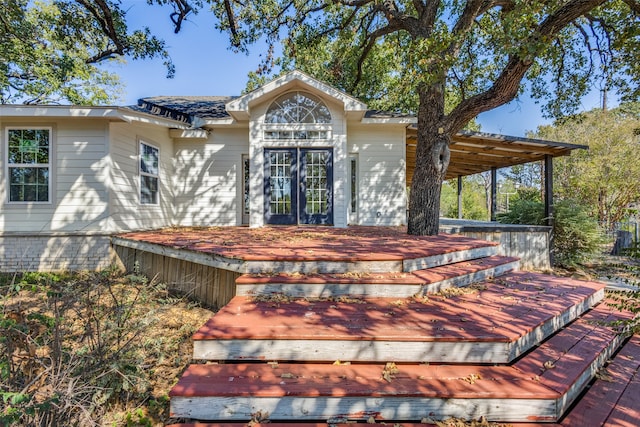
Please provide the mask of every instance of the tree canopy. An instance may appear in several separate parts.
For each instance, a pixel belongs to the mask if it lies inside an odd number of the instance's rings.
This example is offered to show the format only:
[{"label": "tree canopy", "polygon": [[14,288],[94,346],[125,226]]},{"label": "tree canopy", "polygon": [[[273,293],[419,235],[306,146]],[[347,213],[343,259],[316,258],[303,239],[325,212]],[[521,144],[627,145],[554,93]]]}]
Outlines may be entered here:
[{"label": "tree canopy", "polygon": [[173,73],[173,67],[162,40],[152,35],[147,28],[131,31],[127,27],[124,11],[120,7],[120,1],[102,0],[59,0],[47,2],[36,2],[28,0],[12,0],[0,2],[0,103],[25,103],[30,104],[52,103],[101,104],[114,101],[119,87],[117,76],[98,66],[105,61],[125,58],[142,59],[156,57],[164,58],[169,76]]},{"label": "tree canopy", "polygon": [[557,196],[561,199],[575,199],[590,209],[593,217],[606,224],[610,224],[624,220],[628,213],[630,204],[640,202],[640,164],[636,161],[640,147],[640,104],[622,104],[619,108],[607,111],[597,110],[579,114],[563,120],[552,126],[541,126],[535,136],[543,138],[565,140],[570,142],[574,140],[589,146],[589,150],[576,150],[569,157],[558,159],[554,169]]},{"label": "tree canopy", "polygon": [[[638,99],[640,76],[640,0],[264,0],[247,2],[240,0],[148,0],[149,4],[174,6],[172,17],[177,32],[188,15],[210,6],[218,29],[229,33],[231,48],[244,52],[257,40],[284,44],[284,58],[267,57],[279,66],[300,68],[368,102],[370,106],[415,113],[418,121],[416,164],[409,203],[408,231],[412,234],[437,234],[441,185],[448,167],[450,138],[479,114],[505,104],[527,90],[536,99],[544,100],[544,113],[554,117],[573,112],[583,95],[596,87],[618,91],[623,99]],[[81,84],[102,75],[89,66],[120,54],[140,58],[165,55],[163,43],[141,29],[130,34],[118,0],[57,0],[47,6],[37,6],[43,11],[29,18],[30,1],[20,0],[17,8],[8,5],[9,22],[3,22],[1,56],[9,59],[0,86],[3,99],[8,91],[23,92],[38,102],[45,96],[32,88],[47,73],[59,73],[52,81],[65,83],[53,89],[71,101],[85,90],[91,92],[95,86]],[[27,16],[27,28],[23,28],[21,16]],[[259,72],[268,75],[271,63]],[[23,51],[33,56],[25,63]],[[57,10],[51,17],[45,11]],[[10,46],[18,40],[18,49]]]}]

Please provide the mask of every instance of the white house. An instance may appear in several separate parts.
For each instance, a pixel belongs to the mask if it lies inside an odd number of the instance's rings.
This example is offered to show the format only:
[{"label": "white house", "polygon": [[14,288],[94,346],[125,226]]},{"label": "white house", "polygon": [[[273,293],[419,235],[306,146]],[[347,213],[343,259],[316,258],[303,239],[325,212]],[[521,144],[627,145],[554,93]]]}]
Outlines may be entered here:
[{"label": "white house", "polygon": [[268,224],[324,224],[337,227],[351,225],[402,225],[406,214],[406,154],[407,128],[415,118],[373,113],[361,102],[296,70],[241,97],[155,97],[142,99],[134,107],[97,107],[0,105],[0,271],[94,269],[110,264],[109,236],[115,233],[173,226],[262,226]]}]

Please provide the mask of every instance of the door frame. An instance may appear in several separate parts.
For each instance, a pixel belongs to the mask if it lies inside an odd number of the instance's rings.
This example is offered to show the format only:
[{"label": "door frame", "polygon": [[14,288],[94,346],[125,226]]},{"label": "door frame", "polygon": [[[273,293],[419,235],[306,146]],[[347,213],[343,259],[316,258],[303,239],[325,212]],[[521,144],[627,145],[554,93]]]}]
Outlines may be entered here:
[{"label": "door frame", "polygon": [[[264,202],[264,216],[265,224],[272,225],[333,225],[334,214],[333,205],[333,147],[275,147],[264,149],[263,157],[264,169],[264,184],[263,188]],[[326,188],[328,205],[326,214],[306,214],[306,152],[327,152],[326,167],[327,183]],[[270,214],[271,190],[270,173],[271,165],[269,156],[271,152],[289,152],[292,160],[290,171],[291,192],[290,196],[291,206],[291,214]]]}]

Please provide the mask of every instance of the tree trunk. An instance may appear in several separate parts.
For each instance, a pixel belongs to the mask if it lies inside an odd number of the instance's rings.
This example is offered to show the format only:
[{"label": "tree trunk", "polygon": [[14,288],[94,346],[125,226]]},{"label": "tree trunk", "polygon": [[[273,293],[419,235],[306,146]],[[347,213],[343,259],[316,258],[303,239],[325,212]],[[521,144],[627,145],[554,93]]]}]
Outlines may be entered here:
[{"label": "tree trunk", "polygon": [[408,233],[414,235],[437,235],[439,230],[439,218],[441,186],[451,157],[449,149],[450,137],[445,130],[444,123],[444,83],[419,89],[420,101],[418,113],[416,160],[410,195],[409,206]]}]

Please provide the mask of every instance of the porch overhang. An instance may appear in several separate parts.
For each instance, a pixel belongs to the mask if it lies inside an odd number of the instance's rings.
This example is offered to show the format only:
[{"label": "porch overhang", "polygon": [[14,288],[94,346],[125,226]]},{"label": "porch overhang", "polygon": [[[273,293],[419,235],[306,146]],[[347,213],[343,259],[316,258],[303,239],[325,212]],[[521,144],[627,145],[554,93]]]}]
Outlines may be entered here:
[{"label": "porch overhang", "polygon": [[[451,179],[516,165],[543,160],[549,157],[568,156],[573,149],[588,149],[586,145],[571,144],[544,140],[468,131],[461,131],[453,137],[450,146],[451,158],[445,179]],[[407,186],[411,185],[413,175],[415,167],[417,140],[417,130],[415,126],[410,126],[407,130],[406,142],[407,176]]]}]

